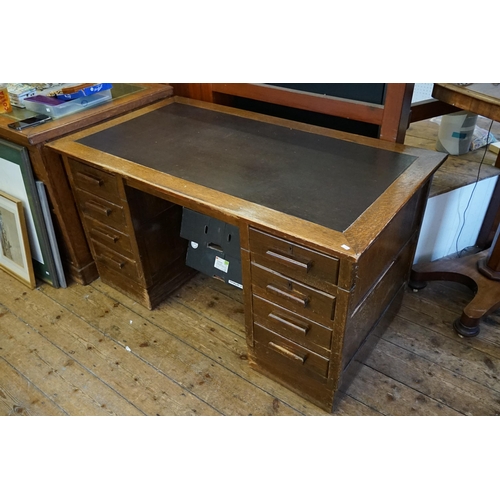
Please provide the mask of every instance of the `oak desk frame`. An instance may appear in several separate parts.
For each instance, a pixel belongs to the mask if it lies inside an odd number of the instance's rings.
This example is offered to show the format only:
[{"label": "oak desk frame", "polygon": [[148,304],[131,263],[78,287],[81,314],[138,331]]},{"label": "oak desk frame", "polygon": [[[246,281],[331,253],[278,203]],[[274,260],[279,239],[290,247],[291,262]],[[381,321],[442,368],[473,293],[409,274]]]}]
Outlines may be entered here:
[{"label": "oak desk frame", "polygon": [[[248,354],[251,365],[326,410],[331,411],[335,394],[343,372],[371,330],[390,307],[397,306],[407,283],[432,176],[447,155],[288,121],[183,98],[175,97],[55,142],[49,148],[62,155],[89,240],[93,241],[92,231],[97,223],[85,208],[88,202],[107,203],[100,193],[112,192],[113,206],[119,213],[118,228],[129,241],[122,267],[132,266],[133,281],[110,269],[108,260],[99,264],[101,251],[116,256],[97,241],[91,244],[103,281],[120,289],[147,307],[153,308],[175,289],[192,276],[192,270],[179,263],[179,254],[183,259],[187,241],[181,253],[169,249],[179,247],[178,229],[181,212],[174,219],[172,210],[185,207],[239,227]],[[276,129],[308,132],[304,136],[339,139],[350,147],[366,146],[386,157],[400,158],[408,165],[344,231],[335,230],[169,174],[83,144],[93,134],[118,133],[119,127],[136,118],[140,119],[174,103],[232,117],[245,118],[247,122],[270,124]],[[150,229],[163,225],[164,233],[152,237],[157,246],[163,246],[163,254],[154,252]],[[214,148],[221,161],[225,158],[223,148]],[[154,225],[140,218],[150,212]],[[197,139],[186,129],[186,141]],[[270,326],[270,318],[277,318],[277,327]],[[157,262],[163,259],[165,270]],[[155,273],[147,271],[153,266]]]}]

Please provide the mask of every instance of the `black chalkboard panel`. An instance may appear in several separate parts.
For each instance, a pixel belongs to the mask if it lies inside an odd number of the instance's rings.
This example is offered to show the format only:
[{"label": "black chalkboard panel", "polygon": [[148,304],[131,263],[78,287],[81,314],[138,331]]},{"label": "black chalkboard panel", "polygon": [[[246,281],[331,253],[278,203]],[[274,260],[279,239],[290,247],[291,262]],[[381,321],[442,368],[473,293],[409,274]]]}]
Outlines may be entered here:
[{"label": "black chalkboard panel", "polygon": [[377,125],[315,112],[270,103],[236,96],[231,96],[231,106],[240,109],[291,120],[314,125],[369,137],[378,139],[380,127]]},{"label": "black chalkboard panel", "polygon": [[341,98],[360,101],[365,103],[382,105],[384,103],[386,83],[268,83],[267,85],[293,90],[301,91]]}]

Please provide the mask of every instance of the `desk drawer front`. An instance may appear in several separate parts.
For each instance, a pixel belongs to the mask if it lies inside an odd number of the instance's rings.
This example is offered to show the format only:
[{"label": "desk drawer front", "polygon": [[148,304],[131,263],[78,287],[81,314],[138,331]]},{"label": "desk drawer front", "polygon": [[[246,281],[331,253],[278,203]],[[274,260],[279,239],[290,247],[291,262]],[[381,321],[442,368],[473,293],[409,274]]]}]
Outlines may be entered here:
[{"label": "desk drawer front", "polygon": [[93,195],[77,189],[75,191],[79,207],[85,216],[95,219],[104,224],[117,228],[119,230],[126,227],[126,219],[123,207],[112,203],[107,200]]},{"label": "desk drawer front", "polygon": [[331,346],[332,330],[270,302],[254,295],[253,300],[254,321],[274,332],[307,348],[324,355],[328,357]]},{"label": "desk drawer front", "polygon": [[82,190],[92,193],[118,204],[121,204],[118,183],[114,175],[108,173],[72,159],[69,159],[68,162],[71,167],[73,180],[75,186]]},{"label": "desk drawer front", "polygon": [[328,375],[329,359],[320,355],[277,334],[258,324],[254,324],[254,336],[257,356],[261,356],[265,358],[276,359],[288,368],[297,372],[298,378],[300,378],[305,374],[313,374],[325,379]]},{"label": "desk drawer front", "polygon": [[334,317],[335,305],[335,297],[319,290],[314,289],[308,286],[262,267],[252,262],[252,290],[254,294],[264,298],[298,314],[329,327]]},{"label": "desk drawer front", "polygon": [[141,275],[138,266],[136,262],[110,250],[107,247],[94,242],[93,247],[96,261],[99,267],[103,265],[108,268],[139,283]]},{"label": "desk drawer front", "polygon": [[90,237],[91,241],[105,246],[112,250],[129,258],[132,259],[134,258],[131,242],[129,236],[118,231],[110,226],[102,224],[91,218],[88,217],[85,219],[86,223],[86,227]]},{"label": "desk drawer front", "polygon": [[325,283],[336,285],[338,281],[339,260],[335,258],[270,235],[254,229],[250,228],[250,249],[253,261],[263,266],[277,271],[285,275],[325,290]]}]

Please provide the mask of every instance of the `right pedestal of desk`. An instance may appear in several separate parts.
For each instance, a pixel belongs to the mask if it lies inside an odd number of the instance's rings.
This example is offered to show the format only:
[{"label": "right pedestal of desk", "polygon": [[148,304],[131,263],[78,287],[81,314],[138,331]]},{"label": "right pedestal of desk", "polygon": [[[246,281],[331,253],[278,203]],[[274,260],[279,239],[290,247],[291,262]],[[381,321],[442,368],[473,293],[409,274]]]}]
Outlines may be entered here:
[{"label": "right pedestal of desk", "polygon": [[249,347],[249,358],[252,366],[328,411],[332,410],[334,398],[345,370],[368,335],[392,305],[398,305],[406,285],[414,254],[428,187],[427,185],[416,193],[355,262],[341,256],[319,252],[283,237],[252,228],[249,229],[249,270],[251,277],[251,293],[247,293],[246,305],[251,314],[247,324]]}]

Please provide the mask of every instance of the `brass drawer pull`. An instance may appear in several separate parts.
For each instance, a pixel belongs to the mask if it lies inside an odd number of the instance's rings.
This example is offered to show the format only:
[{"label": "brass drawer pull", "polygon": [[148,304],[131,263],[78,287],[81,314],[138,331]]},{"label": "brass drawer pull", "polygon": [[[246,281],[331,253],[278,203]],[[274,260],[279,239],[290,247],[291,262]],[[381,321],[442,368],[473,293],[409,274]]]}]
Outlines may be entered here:
[{"label": "brass drawer pull", "polygon": [[275,342],[269,342],[268,345],[269,347],[277,352],[290,359],[295,361],[299,361],[300,363],[304,364],[307,358],[307,354],[306,354],[302,356],[296,354],[289,350],[284,347],[274,343]]},{"label": "brass drawer pull", "polygon": [[123,268],[126,264],[126,262],[122,261],[118,261],[116,260],[111,257],[105,255],[101,255],[100,254],[99,259],[106,263],[110,263],[111,264],[115,267],[119,269],[123,269]]},{"label": "brass drawer pull", "polygon": [[86,207],[99,213],[107,217],[111,215],[112,210],[109,208],[103,206],[92,201],[86,201],[85,204]]},{"label": "brass drawer pull", "polygon": [[119,238],[117,236],[111,235],[101,230],[96,228],[92,228],[91,231],[92,234],[101,236],[107,240],[112,243],[116,243],[117,242]]},{"label": "brass drawer pull", "polygon": [[300,296],[290,293],[275,286],[270,284],[269,283],[266,287],[267,290],[276,295],[280,297],[294,302],[305,308],[309,302],[309,298],[304,296]]},{"label": "brass drawer pull", "polygon": [[103,185],[103,181],[100,179],[87,174],[81,172],[77,172],[76,176],[82,180],[97,187],[99,187]]},{"label": "brass drawer pull", "polygon": [[304,335],[308,335],[307,334],[310,328],[309,325],[304,326],[302,325],[297,324],[288,319],[286,319],[274,313],[269,313],[268,316],[269,318],[285,325],[286,326],[291,328],[295,330]]},{"label": "brass drawer pull", "polygon": [[267,256],[290,268],[295,269],[299,269],[308,272],[312,265],[312,261],[303,262],[289,256],[281,254],[272,250],[267,250],[266,253]]}]

